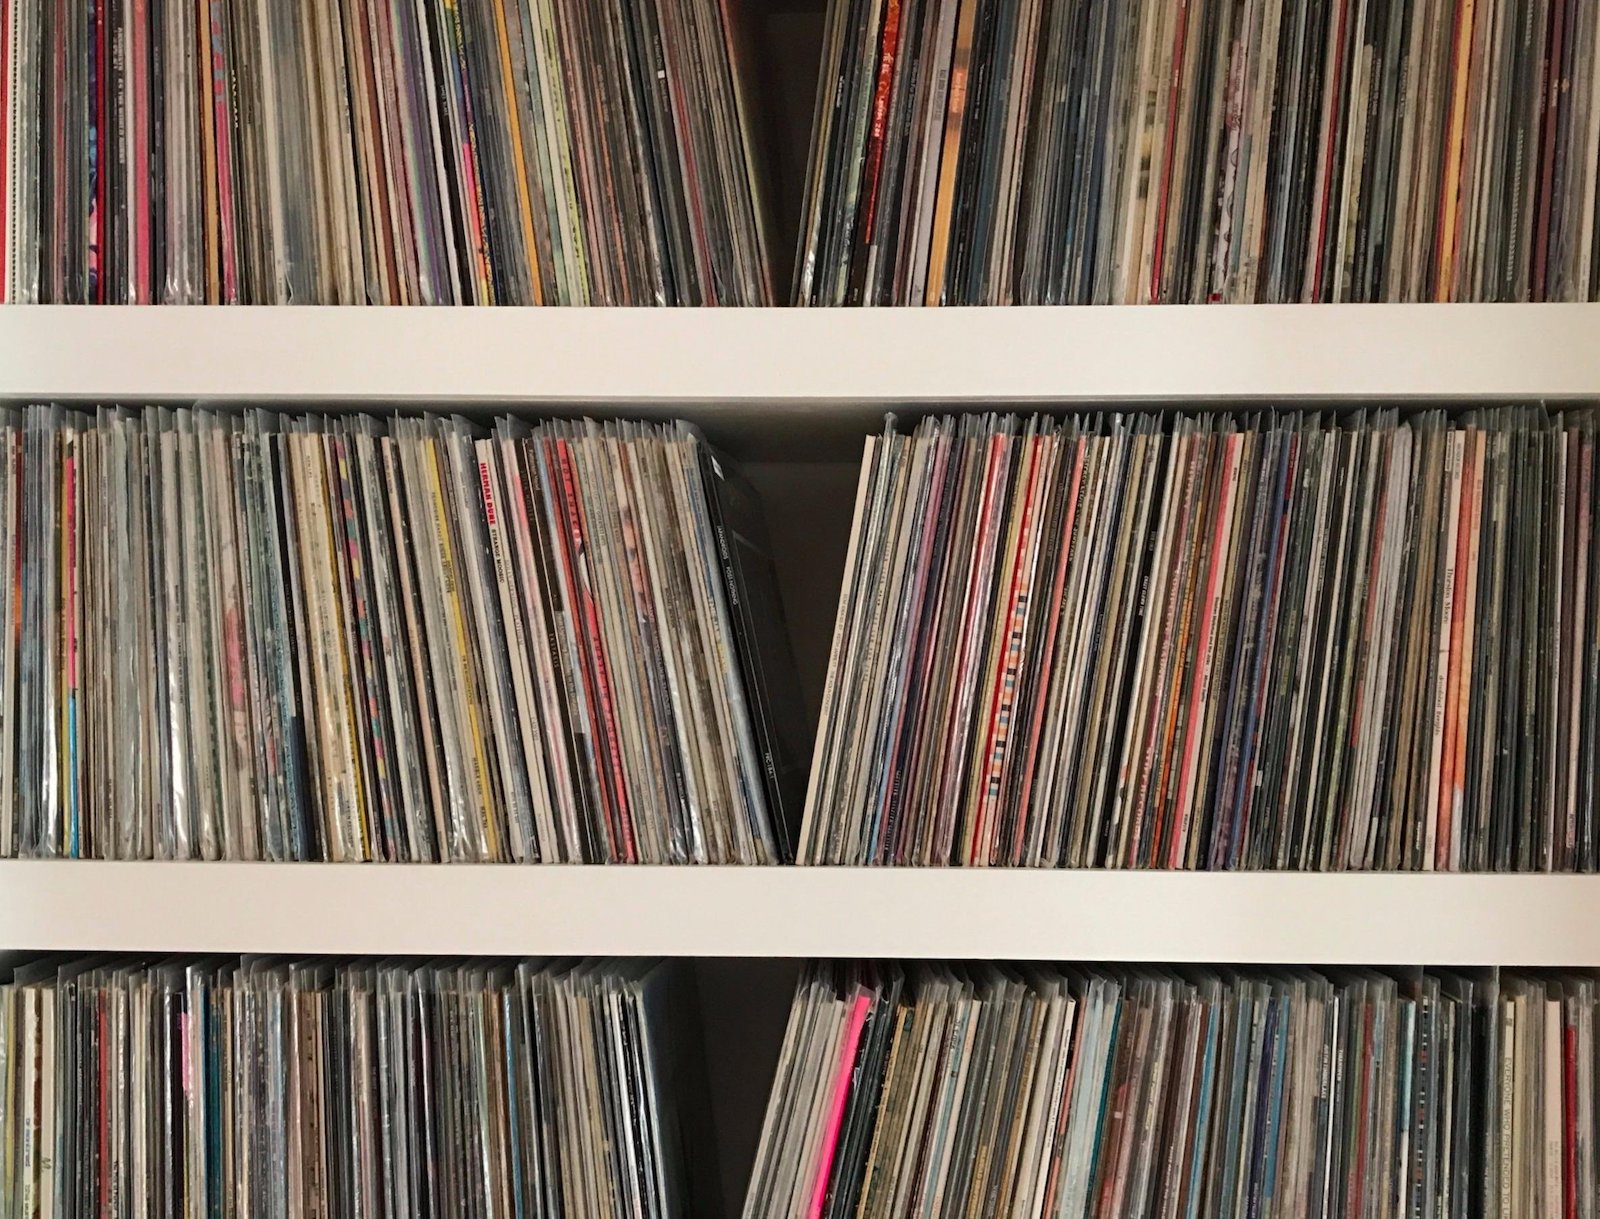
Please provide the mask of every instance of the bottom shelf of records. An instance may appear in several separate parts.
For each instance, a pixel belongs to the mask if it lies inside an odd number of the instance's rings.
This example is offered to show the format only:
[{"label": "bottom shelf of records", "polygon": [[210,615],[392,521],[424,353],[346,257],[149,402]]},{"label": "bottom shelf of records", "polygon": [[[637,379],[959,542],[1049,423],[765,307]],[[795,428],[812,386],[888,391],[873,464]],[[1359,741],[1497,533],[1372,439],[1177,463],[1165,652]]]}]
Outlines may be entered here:
[{"label": "bottom shelf of records", "polygon": [[1296,964],[1600,967],[1600,876],[1536,874],[1205,872],[1106,870],[332,864],[0,860],[0,950],[323,954],[552,955],[791,958],[886,958]]},{"label": "bottom shelf of records", "polygon": [[879,1215],[1091,1216],[1591,1216],[1596,1202],[1595,981],[1589,978],[1406,972],[1058,969],[911,968],[824,967],[808,973],[795,998],[745,1212],[746,1218]]},{"label": "bottom shelf of records", "polygon": [[1597,1200],[1596,978],[1567,972],[928,964],[816,964],[800,971],[786,1025],[760,1026],[762,1068],[746,1083],[764,1090],[765,1120],[733,1121],[713,1093],[727,1046],[689,963],[100,957],[19,961],[0,983],[0,1207],[6,1215],[652,1216],[661,1219],[843,1219],[862,1216],[1243,1216],[1593,1216]]},{"label": "bottom shelf of records", "polygon": [[698,1146],[674,1085],[698,1071],[696,1038],[683,1035],[681,971],[659,965],[490,963],[332,964],[309,959],[111,961],[91,958],[20,965],[0,991],[0,1196],[4,1215],[94,1216],[107,1214],[412,1216],[433,1214],[688,1215],[686,1163],[712,1149]]}]

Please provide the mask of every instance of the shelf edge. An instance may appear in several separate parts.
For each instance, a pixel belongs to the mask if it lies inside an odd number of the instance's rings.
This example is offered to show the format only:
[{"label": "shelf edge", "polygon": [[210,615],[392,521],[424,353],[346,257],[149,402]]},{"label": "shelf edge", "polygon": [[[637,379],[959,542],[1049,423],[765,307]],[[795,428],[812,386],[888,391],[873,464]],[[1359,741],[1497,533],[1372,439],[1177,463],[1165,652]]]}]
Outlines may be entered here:
[{"label": "shelf edge", "polygon": [[653,868],[8,861],[0,863],[0,948],[16,950],[344,954],[848,957],[1335,964],[1600,966],[1600,876],[1095,872],[968,870]]}]

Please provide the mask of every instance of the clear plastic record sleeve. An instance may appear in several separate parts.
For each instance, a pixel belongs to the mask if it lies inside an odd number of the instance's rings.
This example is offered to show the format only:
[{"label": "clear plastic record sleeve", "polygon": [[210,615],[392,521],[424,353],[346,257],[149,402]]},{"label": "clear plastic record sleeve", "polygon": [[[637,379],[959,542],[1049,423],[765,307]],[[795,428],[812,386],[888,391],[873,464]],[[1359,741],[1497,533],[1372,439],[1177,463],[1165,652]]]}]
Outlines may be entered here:
[{"label": "clear plastic record sleeve", "polygon": [[[507,632],[501,614],[492,541],[498,520],[493,499],[485,498],[485,491],[492,487],[492,476],[480,450],[485,441],[475,438],[477,430],[463,420],[455,420],[451,440],[457,494],[462,504],[463,563],[471,596],[475,628],[484,640],[504,639]],[[509,835],[510,856],[519,860],[540,858],[540,845],[533,824],[532,798],[525,759],[534,756],[522,750],[508,656],[503,648],[484,648],[484,683],[499,772],[499,794]]]}]

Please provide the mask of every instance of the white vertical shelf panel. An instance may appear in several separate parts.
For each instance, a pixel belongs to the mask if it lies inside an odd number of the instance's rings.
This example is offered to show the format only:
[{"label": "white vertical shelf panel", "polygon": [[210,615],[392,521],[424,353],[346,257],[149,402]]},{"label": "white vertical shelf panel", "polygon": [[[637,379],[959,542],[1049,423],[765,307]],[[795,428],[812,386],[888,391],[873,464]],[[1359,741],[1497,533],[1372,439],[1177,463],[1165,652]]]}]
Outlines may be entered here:
[{"label": "white vertical shelf panel", "polygon": [[1194,306],[953,309],[663,309],[92,307],[0,307],[0,398],[306,398],[326,400],[695,403],[726,401],[908,403],[982,401],[1339,397],[1600,397],[1600,305],[1378,305]]},{"label": "white vertical shelf panel", "polygon": [[0,949],[368,954],[609,955],[834,957],[1563,966],[1600,966],[1600,877],[1563,876],[1005,871],[1001,870],[651,868],[10,861],[0,864]]}]

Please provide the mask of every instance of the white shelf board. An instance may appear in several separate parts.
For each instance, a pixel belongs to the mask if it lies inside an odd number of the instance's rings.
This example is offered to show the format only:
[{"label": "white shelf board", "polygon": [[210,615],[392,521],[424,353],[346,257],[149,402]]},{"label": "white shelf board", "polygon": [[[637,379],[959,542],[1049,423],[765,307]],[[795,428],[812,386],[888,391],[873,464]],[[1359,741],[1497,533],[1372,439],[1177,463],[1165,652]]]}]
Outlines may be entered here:
[{"label": "white shelf board", "polygon": [[1347,397],[1600,397],[1600,304],[1548,305],[1339,305],[815,310],[415,308],[0,307],[0,398],[189,399],[215,398],[558,403],[858,402],[864,405],[982,401]]},{"label": "white shelf board", "polygon": [[664,868],[9,861],[0,864],[0,949],[368,954],[607,955],[870,957],[1338,964],[1600,966],[1600,877],[1479,875],[1093,872],[962,870]]}]

